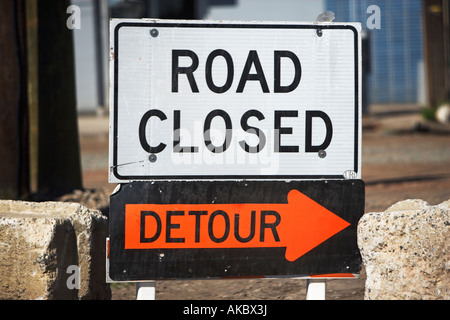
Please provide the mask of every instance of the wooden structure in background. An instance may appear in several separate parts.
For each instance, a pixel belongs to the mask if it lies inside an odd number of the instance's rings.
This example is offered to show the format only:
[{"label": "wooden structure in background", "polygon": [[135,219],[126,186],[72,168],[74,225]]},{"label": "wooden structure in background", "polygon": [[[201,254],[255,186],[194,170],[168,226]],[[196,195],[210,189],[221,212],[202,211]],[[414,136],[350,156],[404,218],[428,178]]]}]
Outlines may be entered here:
[{"label": "wooden structure in background", "polygon": [[0,67],[0,156],[0,166],[3,170],[0,182],[0,198],[9,199],[24,198],[35,192],[41,197],[50,198],[82,188],[80,151],[79,144],[75,89],[74,56],[72,33],[66,26],[67,15],[66,11],[71,0],[46,1],[30,0],[5,0],[0,2],[0,56],[2,60]]},{"label": "wooden structure in background", "polygon": [[427,85],[428,106],[435,108],[440,103],[446,100],[450,100],[450,29],[449,25],[450,5],[448,0],[423,0],[424,45],[424,55]]},{"label": "wooden structure in background", "polygon": [[16,198],[23,194],[28,193],[28,146],[27,103],[27,77],[26,46],[25,33],[26,35],[24,0],[5,0],[0,3],[0,56],[2,60],[0,64],[0,160],[0,167],[2,171],[0,179],[0,198]]}]

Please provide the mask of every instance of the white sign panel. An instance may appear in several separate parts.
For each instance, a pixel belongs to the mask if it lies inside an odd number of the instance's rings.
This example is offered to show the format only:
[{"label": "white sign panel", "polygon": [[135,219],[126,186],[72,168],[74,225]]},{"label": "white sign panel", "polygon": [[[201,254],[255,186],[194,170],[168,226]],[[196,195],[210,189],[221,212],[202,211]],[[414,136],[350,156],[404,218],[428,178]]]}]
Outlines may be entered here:
[{"label": "white sign panel", "polygon": [[361,63],[360,24],[315,23],[301,24],[189,21],[145,20],[111,20],[111,91],[110,182],[162,179],[326,179],[360,178],[361,140]]}]

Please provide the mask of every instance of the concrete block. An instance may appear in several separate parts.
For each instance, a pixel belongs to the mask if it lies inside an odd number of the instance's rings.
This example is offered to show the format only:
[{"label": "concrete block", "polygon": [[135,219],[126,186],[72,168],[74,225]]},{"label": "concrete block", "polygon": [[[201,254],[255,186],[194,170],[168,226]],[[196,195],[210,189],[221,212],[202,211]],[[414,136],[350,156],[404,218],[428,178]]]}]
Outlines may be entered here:
[{"label": "concrete block", "polygon": [[435,206],[430,205],[423,200],[406,200],[395,204],[384,212],[376,213],[366,213],[360,220],[358,224],[358,244],[366,270],[367,278],[365,286],[365,299],[376,300],[450,300],[450,200]]},{"label": "concrete block", "polygon": [[[99,212],[74,203],[46,202],[41,203],[5,200],[0,202],[0,299],[21,299],[25,300],[36,299],[50,300],[55,299],[111,299],[111,291],[105,279],[105,240],[108,234],[108,220]],[[68,268],[75,265],[75,269]]]}]

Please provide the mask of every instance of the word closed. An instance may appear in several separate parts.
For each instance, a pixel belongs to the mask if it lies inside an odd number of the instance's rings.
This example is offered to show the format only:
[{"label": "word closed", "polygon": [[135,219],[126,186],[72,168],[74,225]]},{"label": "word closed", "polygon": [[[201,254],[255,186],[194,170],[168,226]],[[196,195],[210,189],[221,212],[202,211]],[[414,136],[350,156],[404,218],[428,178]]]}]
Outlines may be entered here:
[{"label": "word closed", "polygon": [[[230,115],[224,110],[217,109],[210,112],[203,121],[203,140],[205,148],[213,153],[221,153],[226,151],[229,147],[232,141],[234,127]],[[326,113],[319,111],[306,111],[305,118],[304,152],[309,153],[324,150],[329,146],[332,140],[333,128],[331,120]],[[282,118],[298,118],[298,110],[276,110],[274,113],[273,133],[274,147],[273,152],[280,153],[296,153],[300,152],[299,145],[284,145],[281,141],[282,135],[289,135],[293,133],[294,128],[287,126],[282,126]],[[266,145],[266,134],[259,128],[248,125],[249,118],[257,118],[260,122],[266,118],[259,110],[248,110],[242,116],[240,120],[240,127],[244,132],[256,136],[259,142],[250,146],[244,139],[238,142],[241,149],[248,153],[257,153],[263,150]],[[158,118],[161,122],[168,119],[166,114],[162,110],[153,109],[146,112],[142,118],[139,125],[139,138],[142,148],[149,153],[157,154],[165,150],[168,145],[163,142],[153,145],[150,144],[147,137],[149,131],[146,129],[152,117]],[[173,129],[172,135],[173,147],[172,152],[177,153],[199,153],[199,146],[181,146],[181,140],[182,138],[180,125],[181,121],[181,110],[175,110],[172,117]],[[313,118],[320,119],[325,124],[326,132],[323,142],[313,144]],[[215,118],[224,123],[225,133],[223,136],[223,141],[213,142],[211,136],[211,125]]]}]

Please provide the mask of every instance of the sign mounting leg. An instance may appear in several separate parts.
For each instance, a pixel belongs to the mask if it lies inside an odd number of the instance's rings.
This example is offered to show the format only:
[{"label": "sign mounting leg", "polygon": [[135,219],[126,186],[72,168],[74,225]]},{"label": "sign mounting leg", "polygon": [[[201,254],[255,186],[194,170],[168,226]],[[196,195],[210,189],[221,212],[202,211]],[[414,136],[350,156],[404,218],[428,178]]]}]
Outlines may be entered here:
[{"label": "sign mounting leg", "polygon": [[325,300],[326,292],[326,280],[312,279],[307,279],[307,291],[306,300]]},{"label": "sign mounting leg", "polygon": [[155,281],[151,281],[149,282],[137,282],[136,285],[136,300],[156,300],[156,283]]}]

